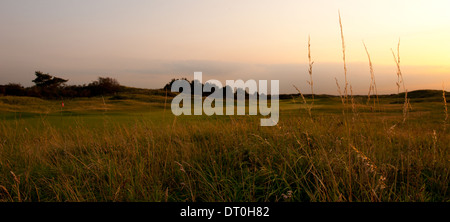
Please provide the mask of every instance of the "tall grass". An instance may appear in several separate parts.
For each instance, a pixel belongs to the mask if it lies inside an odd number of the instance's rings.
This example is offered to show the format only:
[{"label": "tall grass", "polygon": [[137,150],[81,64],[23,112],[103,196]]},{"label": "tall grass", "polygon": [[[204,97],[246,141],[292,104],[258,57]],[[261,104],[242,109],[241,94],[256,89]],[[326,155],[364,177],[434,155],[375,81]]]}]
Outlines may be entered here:
[{"label": "tall grass", "polygon": [[308,104],[306,99],[300,89],[294,85],[293,86],[297,91],[300,95],[304,104],[306,105],[306,108],[310,117],[312,117],[312,112],[311,112],[314,105],[314,90],[313,73],[312,69],[314,63],[311,58],[311,49],[310,36],[308,36],[308,45],[307,47],[308,51],[308,55],[307,53],[309,63],[308,64],[308,72],[310,79],[311,80],[307,81],[308,85],[310,86],[311,94],[311,98],[312,100],[310,104]]},{"label": "tall grass", "polygon": [[401,70],[400,65],[400,39],[399,39],[397,47],[397,56],[392,49],[391,49],[397,69],[397,75],[398,79],[396,83],[398,89],[398,93],[399,93],[400,87],[401,84],[404,94],[403,115],[403,123],[407,120],[408,114],[411,107],[410,101],[407,96],[408,94],[408,90],[406,89]]},{"label": "tall grass", "polygon": [[400,93],[400,89],[401,85],[403,87],[403,91],[406,92],[406,88],[403,79],[403,77],[400,66],[400,39],[399,39],[397,47],[397,56],[393,50],[392,48],[391,51],[394,58],[394,62],[395,62],[397,69],[397,75],[398,79],[396,83],[398,89],[398,93]]},{"label": "tall grass", "polygon": [[371,80],[368,93],[368,98],[367,103],[371,102],[370,101],[370,97],[371,93],[375,95],[376,97],[376,101],[374,98],[374,104],[373,109],[375,109],[376,102],[377,103],[379,103],[378,93],[376,84],[374,72],[372,63],[370,55],[368,50],[364,42],[363,43],[364,47],[367,55],[368,56],[369,68],[370,72]]},{"label": "tall grass", "polygon": [[342,47],[343,59],[344,77],[345,78],[344,93],[344,99],[347,105],[348,103],[348,87],[347,72],[346,60],[345,47],[344,35],[343,30],[341,18],[340,13],[340,11],[338,12],[339,16],[339,21],[341,36]]},{"label": "tall grass", "polygon": [[308,36],[308,60],[309,62],[308,73],[310,77],[310,81],[309,79],[308,84],[310,85],[311,91],[312,101],[311,106],[315,105],[314,104],[314,90],[313,73],[312,68],[314,63],[311,58],[311,51],[310,46],[311,48],[310,40],[310,36]]},{"label": "tall grass", "polygon": [[448,119],[448,113],[447,104],[445,88],[444,83],[443,84],[443,93],[442,98],[443,96],[444,112],[444,131],[445,131]]},{"label": "tall grass", "polygon": [[383,116],[363,115],[353,121],[347,121],[345,116],[338,114],[317,115],[312,122],[303,115],[288,115],[281,119],[277,128],[259,128],[259,118],[249,116],[241,118],[217,118],[199,122],[186,117],[169,123],[156,125],[149,121],[140,120],[127,124],[118,124],[112,119],[105,119],[103,127],[95,129],[81,122],[62,129],[47,120],[32,128],[23,120],[0,122],[0,134],[2,138],[0,145],[0,199],[4,201],[315,201],[448,201],[450,197],[448,188],[449,180],[448,146],[450,139],[449,134],[436,134],[436,140],[430,130],[434,125],[419,121],[422,116],[412,117],[408,125],[401,125],[389,130],[395,120],[386,120]]}]

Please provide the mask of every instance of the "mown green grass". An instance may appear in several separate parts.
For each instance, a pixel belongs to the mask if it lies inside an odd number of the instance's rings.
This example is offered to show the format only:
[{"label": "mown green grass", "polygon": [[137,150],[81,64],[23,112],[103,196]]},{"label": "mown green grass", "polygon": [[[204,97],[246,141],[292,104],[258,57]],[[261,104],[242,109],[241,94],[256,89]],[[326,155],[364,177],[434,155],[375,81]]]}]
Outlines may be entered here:
[{"label": "mown green grass", "polygon": [[355,97],[355,110],[348,105],[343,106],[339,97],[316,98],[310,116],[305,106],[299,98],[280,100],[280,119],[278,125],[273,127],[261,127],[259,123],[261,116],[175,116],[171,113],[170,104],[164,97],[152,95],[127,95],[117,97],[65,100],[65,106],[61,112],[60,102],[21,97],[0,97],[0,200],[5,201],[449,201],[449,145],[450,139],[448,126],[444,123],[444,105],[435,98],[413,103],[407,119],[403,123],[402,103],[396,103],[397,97],[380,98],[380,105],[371,108],[364,97]]}]

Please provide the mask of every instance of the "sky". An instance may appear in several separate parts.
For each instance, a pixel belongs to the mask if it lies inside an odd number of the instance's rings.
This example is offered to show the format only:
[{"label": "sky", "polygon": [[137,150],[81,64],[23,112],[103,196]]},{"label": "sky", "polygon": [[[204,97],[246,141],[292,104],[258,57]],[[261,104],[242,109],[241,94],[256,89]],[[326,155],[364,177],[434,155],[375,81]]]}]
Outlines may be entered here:
[{"label": "sky", "polygon": [[70,80],[67,84],[82,84],[96,80],[99,76],[116,78],[122,85],[144,88],[162,88],[170,79],[185,77],[191,80],[195,71],[203,72],[203,80],[216,79],[223,83],[227,80],[248,79],[280,80],[280,93],[295,93],[294,84],[305,93],[309,93],[307,45],[309,35],[311,40],[311,55],[314,62],[313,69],[314,91],[320,94],[337,94],[336,78],[342,86],[344,82],[341,40],[338,11],[341,15],[346,49],[347,76],[355,94],[367,94],[370,83],[370,73],[363,40],[367,47],[372,61],[379,94],[397,93],[396,67],[391,49],[396,50],[400,39],[401,67],[406,87],[410,91],[418,89],[450,89],[450,0],[407,0],[347,1],[329,0],[313,1],[291,0],[226,0],[126,0],[1,0],[0,8],[0,84],[17,83],[30,87],[36,70]]}]

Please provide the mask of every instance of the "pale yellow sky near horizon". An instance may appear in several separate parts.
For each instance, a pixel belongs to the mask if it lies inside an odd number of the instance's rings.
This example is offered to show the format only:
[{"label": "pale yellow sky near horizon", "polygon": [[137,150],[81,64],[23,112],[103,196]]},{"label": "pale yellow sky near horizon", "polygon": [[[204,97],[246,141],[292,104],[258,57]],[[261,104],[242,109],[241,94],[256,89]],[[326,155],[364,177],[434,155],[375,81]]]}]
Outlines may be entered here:
[{"label": "pale yellow sky near horizon", "polygon": [[338,14],[338,9],[342,17],[350,79],[358,93],[365,94],[370,81],[366,56],[362,41],[367,45],[374,67],[379,87],[387,93],[395,91],[396,74],[391,49],[396,50],[398,40],[401,40],[400,51],[401,63],[408,89],[431,88],[442,89],[443,82],[450,89],[450,1],[443,0],[373,1],[292,1],[258,0],[236,1],[131,1],[105,0],[81,1],[69,0],[65,1],[49,0],[36,1],[26,0],[1,0],[0,5],[0,28],[3,32],[0,41],[0,83],[17,82],[30,86],[35,69],[70,79],[69,85],[89,82],[100,76],[113,76],[125,85],[148,88],[158,88],[173,77],[185,76],[192,79],[193,71],[203,71],[206,76],[221,80],[237,78],[275,79],[280,78],[280,87],[287,92],[293,91],[292,82],[307,91],[307,39],[310,34],[316,86],[319,93],[335,93],[334,77],[343,80],[342,53]]}]

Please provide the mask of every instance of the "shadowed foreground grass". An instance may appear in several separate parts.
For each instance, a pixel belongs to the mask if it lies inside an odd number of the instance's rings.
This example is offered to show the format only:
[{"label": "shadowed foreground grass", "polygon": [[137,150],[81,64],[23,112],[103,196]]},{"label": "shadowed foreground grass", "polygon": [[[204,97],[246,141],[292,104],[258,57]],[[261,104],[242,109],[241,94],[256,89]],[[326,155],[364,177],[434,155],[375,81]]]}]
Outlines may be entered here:
[{"label": "shadowed foreground grass", "polygon": [[[114,101],[107,111],[86,111],[82,113],[68,109],[67,113],[41,113],[23,117],[12,117],[11,110],[4,112],[0,127],[0,200],[5,201],[345,201],[450,201],[449,184],[449,151],[450,137],[448,128],[442,122],[442,103],[425,103],[416,105],[409,115],[407,121],[403,122],[402,104],[382,104],[380,110],[372,111],[361,105],[354,111],[339,104],[339,98],[317,99],[311,117],[298,101],[282,100],[280,120],[276,127],[259,127],[259,116],[185,116],[175,117],[161,105],[156,106],[148,105],[153,111],[145,113],[123,110],[146,110],[145,104],[129,101]],[[79,105],[72,108],[82,110],[83,101],[73,101]]]}]

